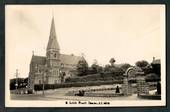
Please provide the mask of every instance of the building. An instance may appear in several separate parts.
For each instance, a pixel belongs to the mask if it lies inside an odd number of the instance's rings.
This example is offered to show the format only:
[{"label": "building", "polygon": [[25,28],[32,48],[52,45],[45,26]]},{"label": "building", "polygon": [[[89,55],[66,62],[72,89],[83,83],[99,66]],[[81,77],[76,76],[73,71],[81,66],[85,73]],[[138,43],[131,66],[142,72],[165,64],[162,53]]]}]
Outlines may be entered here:
[{"label": "building", "polygon": [[155,59],[155,57],[153,57],[153,60],[151,64],[156,65],[160,65],[161,64],[161,60],[159,59]]},{"label": "building", "polygon": [[46,51],[46,56],[37,56],[33,54],[32,57],[30,64],[29,79],[29,87],[34,89],[34,85],[37,84],[43,84],[41,83],[50,84],[56,84],[64,82],[65,77],[72,76],[74,75],[74,72],[76,72],[76,67],[78,63],[80,60],[84,60],[84,58],[80,56],[75,56],[72,54],[73,55],[61,54],[60,52],[60,48],[57,39],[56,35],[54,18],[52,18],[51,27],[50,32],[49,39]]},{"label": "building", "polygon": [[155,59],[155,57],[153,57],[153,60],[151,64],[153,71],[153,73],[155,73],[159,76],[161,76],[161,59]]}]

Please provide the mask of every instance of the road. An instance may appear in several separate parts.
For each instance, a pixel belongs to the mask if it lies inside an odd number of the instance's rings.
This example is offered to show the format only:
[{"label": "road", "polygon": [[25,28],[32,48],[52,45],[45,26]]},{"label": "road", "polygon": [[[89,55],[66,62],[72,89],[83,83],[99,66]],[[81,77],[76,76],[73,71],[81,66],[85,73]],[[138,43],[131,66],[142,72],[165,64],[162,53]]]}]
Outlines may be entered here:
[{"label": "road", "polygon": [[63,88],[52,90],[45,91],[45,95],[42,94],[42,91],[40,91],[35,94],[11,94],[11,99],[14,100],[43,100],[47,101],[60,100],[73,100],[80,101],[78,100],[85,101],[98,100],[105,101],[120,100],[145,100],[143,99],[139,99],[137,96],[137,94],[134,94],[130,96],[126,96],[112,97],[94,97],[78,96],[68,96],[64,95],[69,91],[76,90],[80,89],[75,87],[73,88]]}]

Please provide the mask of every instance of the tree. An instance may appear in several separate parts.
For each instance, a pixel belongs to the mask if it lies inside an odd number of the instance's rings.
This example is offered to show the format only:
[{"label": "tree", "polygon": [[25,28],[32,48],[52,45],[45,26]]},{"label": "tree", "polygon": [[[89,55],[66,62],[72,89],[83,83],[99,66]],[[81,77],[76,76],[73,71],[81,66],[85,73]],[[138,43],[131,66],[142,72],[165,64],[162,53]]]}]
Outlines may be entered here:
[{"label": "tree", "polygon": [[149,63],[148,65],[142,68],[142,70],[143,70],[145,74],[153,73],[153,68]]},{"label": "tree", "polygon": [[114,63],[117,61],[113,58],[111,58],[109,62],[110,62],[111,66],[114,66]]},{"label": "tree", "polygon": [[110,72],[114,74],[115,73],[122,73],[123,75],[123,70],[121,68],[117,67],[111,67],[110,71],[112,71]]},{"label": "tree", "polygon": [[98,65],[94,64],[91,65],[91,70],[92,74],[96,74],[97,73]]},{"label": "tree", "polygon": [[88,65],[86,61],[84,60],[80,60],[77,65],[77,68],[78,76],[82,76],[87,75],[88,71]]},{"label": "tree", "polygon": [[102,66],[98,66],[97,70],[97,74],[98,73],[102,74],[103,72],[103,67]]},{"label": "tree", "polygon": [[97,59],[94,59],[93,62],[93,64],[98,65],[98,63]]},{"label": "tree", "polygon": [[130,67],[131,67],[131,65],[127,63],[126,63],[122,65],[121,68],[124,72]]},{"label": "tree", "polygon": [[151,74],[147,74],[145,78],[147,82],[148,81],[160,81],[160,78],[157,74],[153,73],[149,73]]},{"label": "tree", "polygon": [[103,67],[98,65],[94,63],[93,65],[92,63],[90,70],[91,68],[91,73],[94,74],[95,74],[103,72]]},{"label": "tree", "polygon": [[89,73],[92,74],[102,73],[103,71],[103,67],[99,65],[98,64],[97,60],[95,58],[93,62],[93,63],[89,69]]},{"label": "tree", "polygon": [[148,65],[150,64],[146,61],[144,60],[140,61],[138,61],[134,64],[137,66],[141,68],[143,68],[147,66]]},{"label": "tree", "polygon": [[153,72],[153,68],[152,67],[147,61],[143,60],[142,61],[138,61],[134,64],[136,64],[136,66],[140,67],[145,74],[148,74]]},{"label": "tree", "polygon": [[111,67],[108,63],[106,66],[105,64],[104,71],[104,72],[109,73],[111,68]]}]

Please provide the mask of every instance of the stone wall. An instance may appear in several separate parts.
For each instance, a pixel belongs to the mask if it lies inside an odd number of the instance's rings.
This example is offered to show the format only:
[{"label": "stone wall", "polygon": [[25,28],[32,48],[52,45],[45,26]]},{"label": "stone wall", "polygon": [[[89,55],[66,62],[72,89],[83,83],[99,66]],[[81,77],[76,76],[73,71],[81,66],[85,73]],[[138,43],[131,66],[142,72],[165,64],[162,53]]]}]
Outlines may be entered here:
[{"label": "stone wall", "polygon": [[145,80],[144,78],[140,78],[138,79],[137,80],[137,91],[138,95],[141,94],[149,94],[149,85]]}]

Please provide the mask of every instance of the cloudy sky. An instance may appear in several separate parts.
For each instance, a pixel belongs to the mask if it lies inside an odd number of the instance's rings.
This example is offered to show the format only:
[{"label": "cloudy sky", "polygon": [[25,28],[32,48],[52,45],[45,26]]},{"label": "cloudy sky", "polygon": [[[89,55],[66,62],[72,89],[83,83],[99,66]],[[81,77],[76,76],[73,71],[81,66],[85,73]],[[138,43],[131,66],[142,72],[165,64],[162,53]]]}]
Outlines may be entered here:
[{"label": "cloudy sky", "polygon": [[27,77],[29,72],[29,66],[33,50],[35,55],[40,55],[45,56],[47,44],[49,37],[50,28],[52,16],[54,16],[57,36],[57,39],[60,45],[61,53],[68,54],[74,54],[79,56],[83,53],[90,66],[93,62],[95,58],[101,66],[109,63],[110,58],[114,57],[117,64],[122,63],[129,63],[133,65],[136,61],[141,60],[146,60],[151,63],[152,57],[161,58],[161,39],[165,38],[162,32],[164,32],[163,28],[164,26],[164,6],[156,5],[88,5],[50,5],[7,5],[6,8],[5,22],[6,32],[6,72],[10,77],[14,77],[15,70],[19,68],[20,77]]}]

